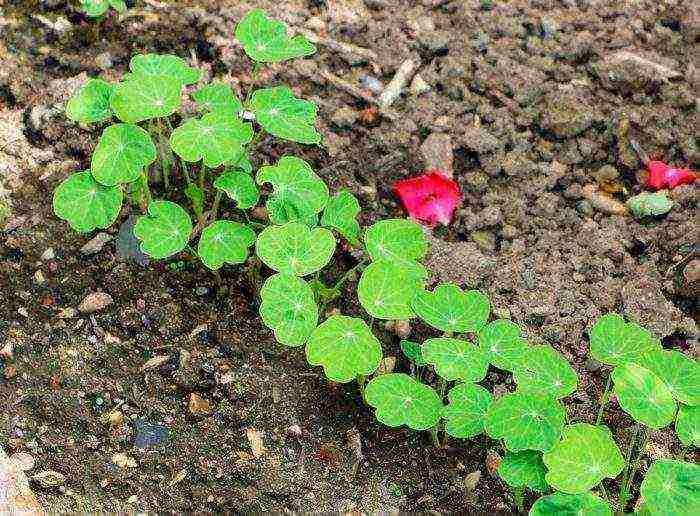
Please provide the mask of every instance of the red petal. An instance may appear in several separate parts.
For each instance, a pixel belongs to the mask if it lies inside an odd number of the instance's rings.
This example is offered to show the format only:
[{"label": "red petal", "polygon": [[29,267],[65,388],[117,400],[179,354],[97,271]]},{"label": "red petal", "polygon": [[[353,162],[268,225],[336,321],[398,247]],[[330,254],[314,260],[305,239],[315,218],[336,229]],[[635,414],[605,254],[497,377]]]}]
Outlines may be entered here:
[{"label": "red petal", "polygon": [[446,177],[443,172],[435,170],[420,176],[396,182],[394,186],[394,190],[401,200],[411,217],[424,221],[432,225],[439,223],[450,224],[455,209],[461,200],[461,194],[456,182]]},{"label": "red petal", "polygon": [[647,180],[647,185],[653,189],[658,190],[663,188],[666,183],[666,171],[668,170],[669,166],[663,162],[659,161],[649,161],[647,165],[649,172],[649,176]]},{"label": "red petal", "polygon": [[670,188],[674,188],[680,185],[685,184],[691,184],[697,179],[697,175],[691,171],[687,169],[668,168],[665,175],[665,178]]}]

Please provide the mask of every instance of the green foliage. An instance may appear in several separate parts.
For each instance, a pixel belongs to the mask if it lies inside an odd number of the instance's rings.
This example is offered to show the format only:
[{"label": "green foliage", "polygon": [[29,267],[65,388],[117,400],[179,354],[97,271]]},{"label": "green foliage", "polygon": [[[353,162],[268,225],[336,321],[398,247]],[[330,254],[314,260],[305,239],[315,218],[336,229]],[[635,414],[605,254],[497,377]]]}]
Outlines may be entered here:
[{"label": "green foliage", "polygon": [[191,202],[192,208],[195,213],[197,217],[201,217],[204,211],[204,193],[201,188],[193,183],[191,183],[185,188],[184,192],[187,197]]},{"label": "green foliage", "polygon": [[77,90],[69,100],[66,107],[66,114],[68,118],[76,122],[85,123],[100,122],[108,119],[112,117],[112,112],[110,108],[110,98],[112,93],[113,87],[102,79],[89,79],[84,86]]},{"label": "green foliage", "polygon": [[590,493],[576,494],[555,493],[541,497],[534,504],[530,510],[529,516],[612,516],[613,512],[608,502]]},{"label": "green foliage", "polygon": [[256,242],[256,233],[247,226],[236,222],[224,220],[218,220],[211,224],[202,231],[198,246],[197,253],[205,266],[212,270],[219,270],[225,263],[232,264],[237,264],[245,262],[248,256],[248,248]]},{"label": "green foliage", "polygon": [[365,235],[365,244],[368,253],[373,261],[385,260],[405,269],[415,271],[418,276],[422,277],[426,275],[425,267],[419,263],[427,254],[429,247],[426,237],[421,226],[411,219],[387,219],[378,222],[367,229]]},{"label": "green foliage", "polygon": [[106,128],[103,132],[92,156],[91,165],[91,173],[97,181],[106,186],[111,186],[134,181],[139,178],[144,168],[154,162],[157,156],[156,148],[148,132],[136,125],[130,124],[115,124]]},{"label": "green foliage", "polygon": [[407,358],[418,366],[425,366],[426,363],[422,356],[421,344],[412,341],[404,340],[400,340],[400,346],[402,351]]},{"label": "green foliage", "polygon": [[250,107],[255,116],[258,123],[269,133],[280,138],[304,144],[320,144],[323,138],[315,129],[317,110],[316,105],[312,102],[294,97],[292,90],[285,86],[279,86],[271,88],[258,90],[253,93],[250,102]]},{"label": "green foliage", "polygon": [[134,234],[141,242],[140,248],[142,252],[155,259],[162,259],[167,258],[183,250],[187,245],[193,228],[191,220],[186,211],[178,205],[169,201],[158,200],[150,203],[148,207],[148,215],[139,217],[134,227]]},{"label": "green foliage", "polygon": [[122,13],[126,11],[126,5],[124,0],[80,0],[80,6],[83,12],[89,17],[99,17],[105,14],[108,10],[110,6],[118,12]]},{"label": "green foliage", "polygon": [[413,318],[415,315],[411,307],[411,302],[417,291],[423,287],[423,278],[418,276],[414,270],[408,270],[387,260],[381,260],[372,263],[364,270],[358,285],[358,294],[359,300],[364,309],[372,316],[379,319],[402,320]]},{"label": "green foliage", "polygon": [[676,460],[665,459],[655,461],[649,469],[641,485],[640,491],[645,503],[644,508],[652,515],[687,515],[700,514],[700,466],[693,464]]},{"label": "green foliage", "polygon": [[251,175],[242,171],[236,170],[228,170],[217,177],[214,183],[214,187],[225,192],[228,197],[235,201],[239,209],[245,210],[257,205],[260,195],[259,190]]},{"label": "green foliage", "polygon": [[479,382],[485,378],[489,363],[486,355],[481,349],[467,341],[454,338],[436,338],[426,340],[422,347],[422,356],[427,363],[434,365],[437,374],[448,381],[459,380],[467,382]]},{"label": "green foliage", "polygon": [[676,350],[664,350],[660,348],[649,351],[640,357],[636,363],[657,375],[666,385],[672,393],[675,399],[683,403],[693,406],[700,406],[700,366],[697,361]]},{"label": "green foliage", "polygon": [[155,118],[168,117],[180,108],[182,83],[176,78],[170,75],[139,75],[117,85],[114,89],[110,102],[110,107],[121,121],[128,123],[136,123]]},{"label": "green foliage", "polygon": [[525,349],[514,373],[514,377],[520,392],[526,392],[543,395],[548,395],[558,398],[562,398],[574,392],[577,386],[578,378],[575,372],[565,357],[549,346],[533,346]]},{"label": "green foliage", "polygon": [[402,373],[390,373],[377,376],[370,381],[365,388],[364,394],[365,400],[368,404],[376,409],[375,415],[376,419],[387,426],[394,427],[405,425],[415,430],[425,430],[436,425],[442,415],[443,405],[436,391],[430,387],[425,385]]},{"label": "green foliage", "polygon": [[442,416],[445,420],[445,430],[449,435],[459,438],[469,438],[484,432],[484,418],[493,400],[491,393],[479,385],[468,383],[461,383],[452,388],[448,393],[449,404],[444,407]]},{"label": "green foliage", "polygon": [[515,453],[508,451],[499,466],[497,471],[499,476],[510,486],[514,488],[519,488],[526,487],[534,491],[545,492],[549,490],[549,486],[545,479],[546,469],[542,460],[542,453],[537,451],[529,450],[519,452]]},{"label": "green foliage", "polygon": [[671,392],[659,377],[647,369],[631,363],[628,363],[615,368],[612,373],[612,379],[620,406],[637,421],[655,429],[661,428],[669,424],[675,419],[676,405]]},{"label": "green foliage", "polygon": [[84,233],[89,232],[97,228],[106,228],[113,224],[119,214],[123,199],[122,191],[118,188],[104,186],[96,182],[90,172],[76,172],[63,181],[56,189],[53,196],[53,208],[56,215],[60,218],[67,221],[74,230]]},{"label": "green foliage", "polygon": [[310,55],[316,52],[316,47],[300,34],[290,38],[287,34],[287,27],[283,22],[268,18],[266,12],[260,8],[248,12],[244,19],[239,22],[235,30],[235,37],[244,45],[244,49],[247,55],[256,62],[262,62],[271,63],[284,61],[292,58]]},{"label": "green foliage", "polygon": [[351,381],[361,375],[368,376],[375,372],[379,365],[382,358],[382,349],[380,343],[362,319],[337,315],[333,315],[316,328],[309,339],[306,348],[307,361],[312,365],[321,365],[329,380],[339,383],[345,383]]},{"label": "green foliage", "polygon": [[658,216],[666,214],[672,209],[674,204],[667,196],[665,192],[645,192],[629,198],[626,205],[637,218],[641,218],[647,216]]},{"label": "green foliage", "polygon": [[678,412],[676,419],[675,427],[678,438],[685,446],[691,446],[700,447],[700,407],[694,406],[681,405]]},{"label": "green foliage", "polygon": [[276,340],[280,343],[289,346],[300,346],[304,345],[315,328],[318,321],[318,311],[311,288],[303,279],[284,273],[272,275],[267,279],[262,287],[261,294],[262,303],[260,307],[260,313],[263,323],[274,331]]},{"label": "green foliage", "polygon": [[412,302],[412,307],[416,314],[425,322],[433,327],[446,332],[464,333],[469,332],[477,332],[481,330],[488,320],[490,309],[490,303],[488,297],[475,290],[464,292],[457,286],[452,284],[440,284],[432,293],[424,290],[418,291]]},{"label": "green foliage", "polygon": [[130,62],[130,69],[134,76],[140,79],[145,76],[154,76],[165,77],[176,80],[183,86],[193,84],[199,81],[202,75],[200,70],[188,66],[185,60],[177,56],[166,54],[140,54],[133,57]]},{"label": "green foliage", "polygon": [[342,191],[335,196],[330,197],[321,217],[321,225],[335,230],[352,245],[359,246],[360,226],[357,220],[357,216],[360,212],[360,206],[358,201],[350,192]]},{"label": "green foliage", "polygon": [[608,365],[620,365],[631,362],[636,362],[644,353],[655,348],[651,333],[635,323],[625,323],[623,318],[619,314],[611,313],[602,316],[590,330],[590,353],[597,360]]},{"label": "green foliage", "polygon": [[613,478],[620,474],[624,466],[625,462],[607,427],[601,426],[595,426],[585,423],[571,424],[564,428],[561,441],[557,442],[553,449],[543,455],[543,460],[549,471],[546,476],[547,482],[556,489],[571,494],[583,494],[602,481],[606,477]]},{"label": "green foliage", "polygon": [[521,331],[517,325],[508,320],[500,319],[490,323],[481,330],[478,336],[478,343],[484,352],[488,355],[490,363],[499,368],[512,372],[516,370],[527,348],[527,344],[520,335]]},{"label": "green foliage", "polygon": [[256,245],[256,254],[267,266],[276,271],[297,276],[305,276],[321,269],[328,264],[333,255],[336,243],[335,238],[331,232],[324,228],[315,228],[311,229],[306,225],[295,222],[290,222],[282,226],[268,226],[259,234]]},{"label": "green foliage", "polygon": [[221,82],[216,82],[203,86],[192,94],[192,98],[196,101],[198,109],[202,111],[220,113],[225,113],[231,116],[236,116],[243,108],[241,101],[237,98],[232,89],[229,85]]}]

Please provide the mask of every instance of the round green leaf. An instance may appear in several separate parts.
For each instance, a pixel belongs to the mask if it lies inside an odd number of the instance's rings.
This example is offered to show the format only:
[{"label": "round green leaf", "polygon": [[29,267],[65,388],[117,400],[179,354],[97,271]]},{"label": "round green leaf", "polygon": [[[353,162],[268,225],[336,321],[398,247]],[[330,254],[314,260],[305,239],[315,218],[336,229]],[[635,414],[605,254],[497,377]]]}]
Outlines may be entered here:
[{"label": "round green leaf", "polygon": [[329,199],[328,187],[313,171],[310,165],[302,159],[290,156],[284,156],[278,162],[276,166],[265,166],[259,169],[256,180],[258,184],[271,183],[274,191],[267,204],[271,220],[276,224],[282,224],[292,221],[305,221],[310,217],[314,217],[324,209]]},{"label": "round green leaf", "polygon": [[112,117],[112,113],[109,104],[112,91],[112,86],[106,82],[100,79],[90,79],[79,89],[75,92],[68,102],[66,108],[66,114],[68,118],[74,121],[82,123],[100,122],[108,119]]},{"label": "round green leaf", "polygon": [[648,510],[651,515],[669,515],[687,516],[700,514],[700,465],[675,460],[665,459],[655,461],[649,469],[641,485],[640,491],[645,503],[644,507]]},{"label": "round green leaf", "polygon": [[287,346],[300,346],[305,344],[318,322],[318,310],[311,287],[300,278],[286,274],[276,274],[266,280],[261,290],[261,300],[260,313],[263,323],[274,331],[276,340],[280,343]]},{"label": "round green leaf", "polygon": [[167,54],[163,55],[157,54],[138,54],[133,57],[130,62],[129,68],[135,75],[144,76],[165,76],[173,79],[179,82],[182,86],[196,83],[201,78],[202,74],[200,70],[188,66],[185,60],[177,56]]},{"label": "round green leaf", "polygon": [[424,290],[418,291],[412,302],[413,309],[418,316],[429,325],[442,331],[459,333],[478,332],[487,322],[490,311],[490,303],[488,297],[480,292],[473,290],[464,292],[457,286],[453,284],[440,284],[432,293]]},{"label": "round green leaf", "polygon": [[110,4],[108,0],[80,0],[81,3],[80,6],[85,15],[89,17],[98,17],[104,15],[108,9]]},{"label": "round green leaf", "polygon": [[227,84],[220,82],[213,82],[192,93],[192,97],[196,102],[199,110],[218,113],[226,113],[231,116],[235,116],[244,108],[241,102],[235,95],[232,88]]},{"label": "round green leaf", "polygon": [[53,205],[54,213],[60,218],[67,221],[73,229],[79,232],[89,232],[97,228],[107,228],[114,223],[120,211],[123,199],[123,192],[117,187],[107,187],[97,183],[89,172],[78,172],[71,175],[56,188],[53,195]]},{"label": "round green leaf", "polygon": [[614,478],[622,471],[625,462],[608,428],[604,426],[595,426],[585,423],[579,423],[564,427],[562,439],[555,445],[553,449],[543,455],[543,460],[548,469],[546,477],[547,482],[556,489],[571,494],[578,494],[586,492],[606,478]]},{"label": "round green leaf", "polygon": [[681,442],[686,446],[691,446],[700,447],[700,406],[694,406],[681,405],[677,415],[675,426],[677,436]]},{"label": "round green leaf", "polygon": [[655,429],[659,429],[666,426],[674,420],[676,409],[676,405],[672,393],[659,377],[647,369],[634,364],[628,363],[615,368],[611,374],[620,406],[637,421]]},{"label": "round green leaf", "polygon": [[676,350],[653,349],[642,355],[636,363],[657,375],[666,385],[670,390],[675,398],[679,401],[692,406],[700,406],[700,366],[697,361]]},{"label": "round green leaf", "polygon": [[204,265],[211,270],[219,270],[225,263],[232,264],[243,263],[247,259],[249,247],[255,243],[256,235],[254,231],[247,226],[241,223],[223,220],[217,220],[203,230],[199,242],[197,252]]},{"label": "round green leaf", "polygon": [[478,334],[478,343],[482,350],[488,354],[490,363],[501,369],[513,372],[521,361],[527,348],[527,344],[520,335],[521,331],[518,325],[508,320],[503,319],[499,319],[485,326]]},{"label": "round green leaf", "polygon": [[519,391],[543,395],[550,395],[556,398],[562,398],[572,393],[576,390],[578,379],[577,375],[565,357],[549,346],[533,346],[525,349],[514,373],[514,377]]},{"label": "round green leaf", "polygon": [[577,494],[553,493],[553,494],[539,498],[534,504],[529,512],[529,516],[612,516],[613,512],[608,502],[590,493]]},{"label": "round green leaf", "polygon": [[360,226],[356,218],[360,211],[360,206],[358,200],[350,193],[346,191],[342,191],[337,195],[330,198],[324,211],[321,220],[321,225],[334,229],[344,238],[353,245],[357,245],[360,233]]},{"label": "round green leaf", "polygon": [[251,175],[239,170],[228,170],[217,177],[214,182],[215,188],[224,191],[228,197],[235,201],[239,209],[245,210],[255,206],[258,202],[260,195],[259,190]]},{"label": "round green leaf", "polygon": [[369,314],[378,319],[401,320],[413,318],[415,315],[411,307],[411,302],[417,290],[422,288],[424,277],[420,277],[412,270],[408,270],[394,263],[384,260],[371,263],[363,272],[359,282],[357,290],[360,303]]},{"label": "round green leaf", "polygon": [[150,203],[148,207],[148,215],[139,217],[134,227],[133,233],[141,242],[140,248],[143,253],[154,259],[161,259],[169,257],[183,250],[187,245],[193,228],[191,220],[186,211],[177,204],[169,201],[156,200]]},{"label": "round green leaf", "polygon": [[316,47],[301,34],[290,38],[287,34],[287,27],[283,22],[268,18],[266,12],[261,9],[255,9],[248,12],[244,19],[239,22],[235,30],[235,36],[243,45],[246,53],[253,61],[271,63],[278,62],[297,57],[310,55],[316,53]]},{"label": "round green leaf", "polygon": [[436,373],[447,381],[460,380],[468,382],[479,382],[485,378],[489,363],[487,355],[479,348],[467,341],[454,338],[435,338],[424,341],[422,348],[422,356],[426,362],[435,366]]},{"label": "round green leaf", "polygon": [[400,340],[400,346],[404,354],[407,358],[413,362],[418,366],[425,366],[426,364],[425,360],[423,360],[421,348],[421,344],[412,341],[404,340]]},{"label": "round green leaf", "polygon": [[315,129],[317,110],[316,105],[311,101],[295,98],[293,93],[287,86],[280,86],[272,88],[256,90],[252,95],[250,103],[251,110],[255,114],[256,120],[267,132],[280,138],[306,144],[318,144],[322,141],[322,137]]},{"label": "round green leaf", "polygon": [[125,0],[108,0],[111,7],[120,13],[122,13],[126,11],[127,7]]},{"label": "round green leaf", "polygon": [[122,183],[128,183],[137,180],[145,168],[156,160],[157,155],[156,148],[148,132],[133,124],[116,124],[108,127],[104,130],[93,153],[91,161],[91,171],[95,179],[100,183],[106,186],[112,186]]},{"label": "round green leaf", "polygon": [[515,452],[529,449],[534,450],[547,451],[552,448],[559,438],[561,431],[564,426],[566,413],[564,407],[555,399],[551,397],[520,393],[504,394],[490,406],[485,419],[485,429],[490,436],[496,439],[503,438],[507,449]]},{"label": "round green leaf", "polygon": [[375,417],[382,423],[390,427],[397,427],[405,424],[410,428],[416,430],[425,430],[436,425],[441,416],[443,405],[436,391],[430,387],[419,382],[404,373],[390,373],[374,377],[366,386],[364,392],[365,402],[376,409]]},{"label": "round green leaf", "polygon": [[493,401],[491,393],[481,386],[470,383],[463,383],[455,386],[448,393],[449,404],[443,408],[442,417],[446,420],[445,427],[447,434],[457,438],[470,438],[484,432],[484,417]]},{"label": "round green leaf", "polygon": [[215,168],[233,159],[241,154],[244,145],[251,141],[253,134],[253,130],[251,124],[243,122],[227,113],[207,113],[200,119],[189,119],[173,131],[170,138],[170,143],[173,150],[182,160],[189,162],[196,162],[202,159],[205,166]]},{"label": "round green leaf", "polygon": [[115,88],[110,101],[111,108],[120,120],[129,123],[137,123],[149,119],[167,117],[175,112],[181,106],[181,95],[182,83],[176,78],[166,75],[138,75],[118,84]]},{"label": "round green leaf", "polygon": [[625,323],[623,318],[619,314],[611,313],[601,317],[591,329],[589,333],[590,339],[590,352],[593,357],[600,362],[611,365],[619,365],[631,362],[635,362],[646,352],[655,348],[651,333],[635,323]]},{"label": "round green leaf", "polygon": [[667,196],[665,192],[644,192],[628,199],[626,205],[637,218],[648,216],[659,216],[668,213],[673,207],[674,203]]},{"label": "round green leaf", "polygon": [[514,488],[526,487],[534,491],[545,492],[549,490],[549,486],[545,479],[546,469],[542,460],[542,453],[534,450],[527,450],[515,453],[508,451],[499,466],[497,471],[500,477],[510,486]]},{"label": "round green leaf", "polygon": [[406,269],[413,269],[421,276],[425,275],[425,267],[418,262],[425,257],[429,249],[429,245],[422,227],[414,221],[409,219],[386,219],[378,222],[367,229],[365,235],[365,244],[369,255],[373,261],[384,260],[389,261]]},{"label": "round green leaf", "polygon": [[331,232],[324,228],[317,228],[311,229],[305,225],[294,221],[281,226],[268,226],[258,236],[256,247],[256,252],[259,258],[270,268],[277,271],[298,276],[305,276],[321,269],[328,264],[333,255],[336,243],[335,238]]},{"label": "round green leaf", "polygon": [[360,319],[338,315],[333,315],[316,328],[312,333],[306,346],[306,354],[308,362],[314,366],[321,365],[329,380],[339,383],[346,383],[356,379],[358,375],[368,376],[375,372],[379,365],[382,358],[382,351],[381,344],[364,321]]}]

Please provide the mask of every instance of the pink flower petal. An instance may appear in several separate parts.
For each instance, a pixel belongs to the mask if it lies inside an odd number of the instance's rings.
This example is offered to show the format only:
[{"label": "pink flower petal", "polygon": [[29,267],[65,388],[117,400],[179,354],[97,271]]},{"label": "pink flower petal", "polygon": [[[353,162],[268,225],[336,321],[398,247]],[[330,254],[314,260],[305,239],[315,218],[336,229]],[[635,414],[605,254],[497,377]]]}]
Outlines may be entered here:
[{"label": "pink flower petal", "polygon": [[691,184],[697,179],[697,175],[691,171],[687,169],[668,168],[666,172],[666,179],[668,184],[670,188],[674,188],[680,185],[685,184]]},{"label": "pink flower petal", "polygon": [[454,211],[461,200],[461,194],[456,182],[448,178],[440,171],[434,170],[420,176],[396,182],[394,186],[394,190],[401,200],[411,217],[434,225],[438,223],[447,224],[451,222]]},{"label": "pink flower petal", "polygon": [[649,176],[647,180],[647,186],[655,190],[659,190],[667,187],[674,188],[682,184],[692,184],[697,178],[698,175],[688,169],[682,169],[671,167],[665,163],[660,161],[649,161],[647,165],[649,172]]},{"label": "pink flower petal", "polygon": [[652,189],[657,190],[662,189],[665,185],[665,179],[666,171],[669,167],[666,163],[659,161],[650,161],[646,164],[649,171],[649,176],[647,180],[647,186],[651,187]]}]

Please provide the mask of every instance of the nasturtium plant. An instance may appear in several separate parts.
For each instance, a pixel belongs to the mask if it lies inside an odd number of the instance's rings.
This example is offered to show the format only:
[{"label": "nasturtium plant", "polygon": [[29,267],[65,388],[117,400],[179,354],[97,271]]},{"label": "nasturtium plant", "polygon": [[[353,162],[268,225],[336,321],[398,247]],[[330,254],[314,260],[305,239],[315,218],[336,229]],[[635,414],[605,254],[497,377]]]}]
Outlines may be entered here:
[{"label": "nasturtium plant", "polygon": [[514,488],[521,488],[526,487],[533,491],[541,492],[545,492],[549,490],[549,486],[545,479],[546,469],[543,462],[541,452],[532,450],[526,450],[519,452],[507,452],[501,462],[497,470],[499,476],[510,486]]},{"label": "nasturtium plant", "polygon": [[494,398],[489,391],[479,385],[471,383],[459,383],[448,392],[449,405],[444,406],[442,416],[445,420],[445,430],[448,435],[458,438],[469,438],[481,434],[484,430],[484,418]]},{"label": "nasturtium plant", "polygon": [[365,385],[364,396],[367,403],[376,409],[375,416],[380,422],[390,427],[397,427],[405,425],[414,430],[425,430],[435,426],[440,419],[443,409],[443,405],[437,392],[432,388],[417,381],[404,373],[390,373],[377,376]]},{"label": "nasturtium plant", "polygon": [[90,172],[76,172],[63,181],[56,189],[53,196],[53,210],[58,217],[67,221],[73,229],[79,232],[86,233],[98,228],[106,228],[112,225],[118,216],[123,200],[123,193],[119,188],[104,186],[96,182]]},{"label": "nasturtium plant", "polygon": [[480,331],[488,320],[490,309],[490,303],[488,297],[480,292],[473,290],[464,292],[457,286],[453,284],[441,284],[435,288],[434,292],[422,290],[418,291],[412,302],[413,310],[422,320],[431,326],[445,332],[463,333]]},{"label": "nasturtium plant", "polygon": [[360,226],[357,220],[357,216],[360,212],[360,206],[358,201],[349,191],[342,191],[335,196],[330,197],[321,217],[321,225],[335,230],[352,245],[358,245],[360,233]]},{"label": "nasturtium plant", "polygon": [[427,254],[429,245],[422,227],[414,221],[409,219],[386,219],[376,223],[366,230],[364,239],[368,254],[373,261],[386,260],[407,270],[413,270],[421,277],[425,275],[425,267],[419,263]]},{"label": "nasturtium plant", "polygon": [[92,156],[91,165],[91,172],[96,181],[106,186],[112,186],[132,182],[139,178],[145,168],[157,159],[157,151],[149,133],[137,125],[129,124],[115,124],[106,128],[103,132]]},{"label": "nasturtium plant", "polygon": [[541,497],[534,503],[529,512],[529,516],[612,516],[613,512],[608,502],[589,492],[580,494],[570,494],[555,492],[553,494]]},{"label": "nasturtium plant", "polygon": [[623,469],[625,461],[608,428],[604,426],[595,426],[585,423],[578,423],[564,427],[562,437],[549,452],[544,453],[543,460],[548,470],[546,477],[547,482],[556,489],[571,494],[583,494],[601,482],[605,478],[615,478]]},{"label": "nasturtium plant", "polygon": [[139,217],[134,227],[134,234],[141,242],[140,247],[142,252],[155,259],[162,259],[167,258],[181,251],[187,246],[193,227],[191,219],[187,212],[177,204],[170,201],[157,200],[151,202],[148,207],[148,215]]},{"label": "nasturtium plant", "polygon": [[651,332],[634,323],[626,323],[620,314],[610,313],[599,318],[589,332],[590,340],[590,352],[593,357],[600,362],[614,366],[636,361],[646,352],[656,347]]},{"label": "nasturtium plant", "polygon": [[518,387],[518,391],[553,396],[557,398],[562,398],[572,393],[576,390],[578,379],[577,375],[565,357],[549,346],[534,346],[526,349],[514,372],[514,377]]},{"label": "nasturtium plant", "polygon": [[369,376],[377,370],[382,358],[382,349],[380,343],[362,319],[338,315],[333,315],[317,327],[311,335],[306,346],[306,356],[309,364],[323,366],[324,371],[329,380],[339,383],[346,383],[355,379],[360,375]]},{"label": "nasturtium plant", "polygon": [[218,270],[225,264],[239,264],[245,262],[248,256],[248,249],[256,242],[256,234],[250,227],[237,222],[225,220],[217,220],[202,230],[197,250],[198,255],[205,266],[211,270]]},{"label": "nasturtium plant", "polygon": [[671,391],[675,399],[688,405],[700,406],[700,364],[695,360],[676,350],[664,350],[659,348],[649,351],[640,357],[636,363],[657,375]]},{"label": "nasturtium plant", "polygon": [[426,363],[434,365],[436,373],[446,381],[461,380],[467,382],[479,382],[485,378],[489,364],[488,357],[480,348],[465,340],[444,337],[425,340],[422,346],[422,356]]},{"label": "nasturtium plant", "polygon": [[257,122],[269,133],[280,138],[304,144],[320,144],[323,139],[314,127],[317,115],[317,108],[313,102],[301,99],[295,97],[291,89],[285,86],[279,86],[272,88],[256,90],[253,94],[249,104]]},{"label": "nasturtium plant", "polygon": [[273,63],[287,60],[293,58],[311,55],[316,52],[316,47],[301,34],[290,38],[287,34],[287,27],[283,22],[269,18],[264,10],[254,8],[237,25],[235,31],[235,37],[243,44],[246,54],[253,60],[257,62]]},{"label": "nasturtium plant", "polygon": [[615,368],[612,373],[612,378],[614,389],[621,407],[637,421],[651,428],[659,429],[669,424],[674,420],[676,409],[676,403],[670,390],[658,376],[647,369],[632,363],[628,363]]},{"label": "nasturtium plant", "polygon": [[644,500],[644,509],[651,515],[684,515],[700,514],[700,465],[670,459],[656,460],[649,469],[641,485],[640,493]]},{"label": "nasturtium plant", "polygon": [[417,291],[423,287],[423,278],[412,269],[406,270],[402,266],[386,260],[372,262],[363,272],[358,285],[358,294],[359,300],[364,309],[372,316],[378,319],[399,320],[412,319],[415,315],[411,307],[411,302]]},{"label": "nasturtium plant", "polygon": [[310,228],[302,223],[290,222],[282,226],[268,226],[258,236],[256,247],[256,252],[258,256],[267,266],[276,271],[298,276],[305,276],[321,269],[328,264],[335,250],[336,240],[332,233],[324,228]]},{"label": "nasturtium plant", "polygon": [[124,0],[81,0],[80,7],[87,17],[99,17],[105,14],[108,10],[111,7],[121,14],[126,10],[126,4]]},{"label": "nasturtium plant", "polygon": [[110,108],[110,98],[114,87],[102,79],[91,78],[69,99],[66,108],[66,114],[68,118],[74,121],[82,123],[88,123],[99,122],[110,119],[113,114]]},{"label": "nasturtium plant", "polygon": [[553,397],[521,393],[517,392],[503,395],[491,405],[485,417],[485,428],[488,435],[496,439],[504,439],[505,445],[508,450],[515,452],[526,450],[549,451],[558,440],[565,423],[566,413],[564,407]]},{"label": "nasturtium plant", "polygon": [[405,356],[417,366],[425,366],[426,363],[422,356],[421,344],[412,341],[406,340],[400,340],[400,346]]},{"label": "nasturtium plant", "polygon": [[262,302],[260,308],[260,313],[263,323],[274,331],[275,337],[278,342],[287,346],[301,346],[305,344],[318,323],[318,310],[311,287],[302,279],[286,273],[280,273],[269,277],[265,282],[260,293]]},{"label": "nasturtium plant", "polygon": [[231,87],[227,84],[220,82],[216,82],[203,86],[192,94],[192,98],[196,101],[198,110],[217,113],[225,113],[231,116],[235,116],[244,108],[241,102],[236,96]]},{"label": "nasturtium plant", "polygon": [[238,209],[245,210],[257,205],[260,197],[259,189],[251,175],[245,172],[238,170],[227,170],[216,178],[214,182],[214,187],[226,193],[229,198],[236,202]]},{"label": "nasturtium plant", "polygon": [[185,60],[177,56],[168,54],[154,54],[138,54],[131,59],[129,67],[134,77],[151,76],[163,76],[171,78],[177,81],[183,86],[193,84],[199,81],[202,75],[201,71],[188,65]]},{"label": "nasturtium plant", "polygon": [[499,319],[490,323],[480,330],[478,337],[478,343],[482,350],[488,354],[489,362],[498,368],[512,372],[516,370],[528,346],[524,339],[521,336],[521,330],[519,326],[509,320],[503,319]]},{"label": "nasturtium plant", "polygon": [[121,121],[128,123],[136,123],[151,119],[167,117],[173,114],[181,105],[181,97],[182,83],[176,78],[170,75],[140,75],[122,82],[115,87],[110,102],[110,107]]},{"label": "nasturtium plant", "polygon": [[677,413],[675,427],[676,433],[681,443],[687,446],[691,446],[700,447],[700,406],[693,406],[681,405]]}]

